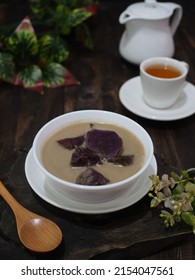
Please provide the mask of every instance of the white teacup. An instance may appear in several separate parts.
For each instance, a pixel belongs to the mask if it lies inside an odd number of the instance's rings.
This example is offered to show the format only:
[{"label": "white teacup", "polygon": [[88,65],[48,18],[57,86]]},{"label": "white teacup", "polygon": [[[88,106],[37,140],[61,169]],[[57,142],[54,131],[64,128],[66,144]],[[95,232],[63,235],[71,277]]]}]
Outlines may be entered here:
[{"label": "white teacup", "polygon": [[143,97],[145,102],[150,106],[159,109],[164,109],[170,107],[175,104],[175,103],[181,94],[186,82],[185,81],[188,73],[189,67],[187,63],[182,61],[178,61],[178,60],[166,57],[154,57],[144,60],[140,65],[140,72],[141,80],[143,91]]}]

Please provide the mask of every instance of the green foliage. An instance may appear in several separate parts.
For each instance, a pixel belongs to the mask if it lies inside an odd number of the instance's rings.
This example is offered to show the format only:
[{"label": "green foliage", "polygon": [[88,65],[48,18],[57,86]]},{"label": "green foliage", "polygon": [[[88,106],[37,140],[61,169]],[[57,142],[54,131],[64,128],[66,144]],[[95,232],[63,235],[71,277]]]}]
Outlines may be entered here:
[{"label": "green foliage", "polygon": [[43,75],[43,81],[45,86],[48,87],[56,85],[61,85],[64,81],[65,80],[64,75],[65,69],[61,64],[55,63],[50,63],[48,64],[47,64],[44,70]]},{"label": "green foliage", "polygon": [[0,30],[0,79],[7,82],[11,82],[16,77],[18,77],[25,87],[35,87],[38,82],[42,81],[44,86],[48,87],[56,85],[60,85],[64,83],[65,68],[62,64],[67,59],[69,52],[65,40],[65,36],[70,34],[73,30],[77,40],[82,41],[87,48],[92,48],[92,41],[88,27],[85,21],[91,16],[92,16],[99,1],[89,0],[29,0],[36,24],[40,27],[40,30],[48,30],[41,36],[35,34],[33,29],[28,29],[20,28],[20,30],[16,30],[10,34],[10,28]]},{"label": "green foliage", "polygon": [[98,1],[88,0],[63,0],[46,0],[48,1],[42,0],[30,0],[30,5],[35,17],[39,22],[42,26],[46,26],[53,31],[58,34],[63,35],[68,35],[74,31],[77,35],[81,27],[77,31],[77,27],[84,25],[82,29],[82,36],[76,36],[77,38],[81,38],[83,43],[87,47],[92,47],[92,43],[88,26],[83,24],[87,19],[93,15],[93,11],[85,7],[90,6],[94,6],[94,7],[98,5]]},{"label": "green foliage", "polygon": [[64,68],[61,64],[67,57],[69,53],[66,46],[64,41],[60,37],[56,37],[49,35],[44,35],[38,40],[36,36],[33,31],[29,30],[19,30],[21,31],[16,31],[7,38],[6,39],[3,45],[2,51],[0,54],[0,78],[7,82],[11,82],[17,74],[19,78],[25,87],[35,87],[38,82],[42,81],[44,86],[49,87],[54,85],[61,85],[64,81]]},{"label": "green foliage", "polygon": [[1,64],[0,71],[0,79],[1,79],[7,82],[11,82],[13,80],[15,72],[15,65],[13,61],[13,57],[12,54],[6,53],[0,53],[0,66]]},{"label": "green foliage", "polygon": [[64,41],[59,36],[55,37],[50,35],[44,35],[39,41],[39,57],[40,61],[45,62],[43,63],[50,62],[55,62],[53,61],[60,63],[64,61],[68,57],[69,53],[66,45]]},{"label": "green foliage", "polygon": [[195,175],[195,171],[189,170],[190,171],[181,170],[181,176],[174,172],[172,172],[170,177],[166,174],[163,175],[161,179],[158,175],[149,176],[152,182],[152,185],[150,190],[149,195],[152,199],[150,205],[152,207],[156,207],[161,206],[162,210],[161,211],[160,217],[163,218],[165,226],[168,227],[173,226],[177,223],[182,221],[191,226],[195,235]]},{"label": "green foliage", "polygon": [[21,71],[20,71],[18,75],[20,79],[26,87],[31,87],[35,86],[37,82],[39,82],[42,78],[42,72],[40,68],[36,65],[30,65],[26,67]]},{"label": "green foliage", "polygon": [[77,9],[83,9],[83,7],[93,5],[97,5],[98,3],[98,1],[88,0],[29,0],[31,8],[34,14],[40,19],[48,20],[47,15],[52,16],[62,9],[63,6],[66,12],[67,10],[71,15],[72,10]]},{"label": "green foliage", "polygon": [[38,52],[38,41],[36,36],[32,31],[28,30],[21,30],[16,32],[15,32],[8,37],[6,43],[6,47],[7,51],[14,55],[14,56],[18,58],[18,60],[24,59],[27,57],[31,57],[35,56]]},{"label": "green foliage", "polygon": [[185,223],[191,226],[192,226],[193,231],[195,234],[195,217],[194,213],[190,212],[182,212],[181,215],[182,218]]},{"label": "green foliage", "polygon": [[72,28],[80,24],[84,21],[89,17],[91,16],[91,13],[82,9],[75,9],[71,10],[64,5],[58,5],[56,8],[55,13],[52,13],[50,17],[49,22],[47,21],[49,24],[53,25],[53,26],[58,33],[65,35],[69,34],[71,32]]}]

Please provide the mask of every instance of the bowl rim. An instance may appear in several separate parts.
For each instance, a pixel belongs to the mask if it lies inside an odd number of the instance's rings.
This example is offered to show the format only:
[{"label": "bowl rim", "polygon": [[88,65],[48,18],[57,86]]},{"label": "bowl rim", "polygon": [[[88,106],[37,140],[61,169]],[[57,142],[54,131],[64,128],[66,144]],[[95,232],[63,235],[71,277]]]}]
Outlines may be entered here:
[{"label": "bowl rim", "polygon": [[[110,111],[102,110],[91,109],[87,109],[85,110],[81,110],[65,113],[54,118],[49,121],[44,125],[42,126],[35,136],[32,147],[34,160],[44,174],[54,181],[63,185],[66,184],[65,188],[66,186],[70,187],[74,189],[78,189],[94,191],[107,189],[106,190],[120,187],[120,186],[131,182],[138,178],[146,170],[152,159],[153,154],[154,152],[154,148],[152,140],[150,136],[146,130],[139,124],[135,121],[121,114]],[[138,127],[145,134],[149,144],[150,150],[148,157],[144,165],[136,173],[129,177],[114,183],[110,183],[105,185],[82,185],[70,182],[59,178],[51,173],[43,166],[39,160],[37,155],[36,154],[36,147],[38,140],[39,136],[42,134],[45,129],[53,123],[66,116],[69,115],[69,116],[79,114],[83,114],[88,113],[88,114],[93,113],[109,114],[118,117],[125,119],[129,121]],[[142,144],[144,143],[141,140]],[[74,120],[73,123],[75,122]]]}]

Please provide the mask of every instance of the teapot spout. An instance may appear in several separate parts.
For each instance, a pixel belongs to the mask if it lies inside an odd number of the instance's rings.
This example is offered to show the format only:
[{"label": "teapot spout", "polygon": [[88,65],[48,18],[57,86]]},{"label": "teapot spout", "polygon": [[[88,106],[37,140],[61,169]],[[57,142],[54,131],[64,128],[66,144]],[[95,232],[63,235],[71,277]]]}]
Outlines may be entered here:
[{"label": "teapot spout", "polygon": [[131,15],[130,14],[128,11],[129,10],[124,10],[126,11],[122,12],[119,18],[119,22],[120,24],[124,24],[129,21],[133,19],[135,19],[135,17]]}]

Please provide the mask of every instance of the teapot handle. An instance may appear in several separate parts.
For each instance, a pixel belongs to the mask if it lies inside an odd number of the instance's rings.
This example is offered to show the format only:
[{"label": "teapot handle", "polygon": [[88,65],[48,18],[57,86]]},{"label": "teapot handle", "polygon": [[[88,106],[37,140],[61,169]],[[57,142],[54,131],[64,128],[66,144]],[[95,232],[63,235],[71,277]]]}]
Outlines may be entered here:
[{"label": "teapot handle", "polygon": [[173,16],[170,24],[171,34],[174,35],[181,20],[183,12],[183,10],[181,6],[177,4],[173,3],[161,3],[159,4],[163,5],[167,8],[168,8],[173,11]]}]

